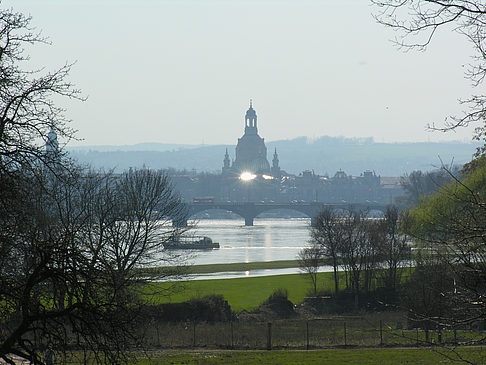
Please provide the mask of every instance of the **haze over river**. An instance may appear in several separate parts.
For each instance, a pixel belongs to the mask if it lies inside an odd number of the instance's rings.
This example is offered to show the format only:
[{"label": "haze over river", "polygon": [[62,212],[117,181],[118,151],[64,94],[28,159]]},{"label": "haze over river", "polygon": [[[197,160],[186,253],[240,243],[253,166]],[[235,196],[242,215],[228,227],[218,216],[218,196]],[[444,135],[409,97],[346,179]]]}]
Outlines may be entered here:
[{"label": "haze over river", "polygon": [[310,218],[300,218],[278,219],[256,218],[253,226],[244,226],[244,220],[206,219],[199,221],[193,233],[199,236],[208,236],[215,242],[219,242],[221,248],[212,250],[202,250],[194,251],[197,255],[190,261],[194,264],[234,263],[247,262],[287,260],[295,260],[300,250],[308,244]]}]

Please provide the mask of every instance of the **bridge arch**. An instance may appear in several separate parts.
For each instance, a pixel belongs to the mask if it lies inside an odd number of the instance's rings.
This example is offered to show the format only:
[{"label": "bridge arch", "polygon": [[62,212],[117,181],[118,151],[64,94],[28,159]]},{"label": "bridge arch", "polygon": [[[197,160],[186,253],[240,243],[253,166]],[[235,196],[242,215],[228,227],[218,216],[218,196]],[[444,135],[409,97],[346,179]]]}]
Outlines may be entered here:
[{"label": "bridge arch", "polygon": [[294,209],[289,207],[290,208],[269,208],[265,210],[262,211],[255,216],[255,218],[259,218],[262,214],[269,213],[273,212],[278,213],[283,216],[287,216],[292,215],[299,218],[303,218],[303,217],[307,218],[311,218],[311,216],[306,212],[302,211],[298,209]]},{"label": "bridge arch", "polygon": [[243,203],[219,202],[209,202],[205,203],[186,203],[186,219],[172,222],[175,225],[187,225],[187,219],[200,212],[213,209],[219,209],[229,211],[245,219],[245,225],[252,226],[254,218],[266,211],[286,209],[287,210],[293,210],[304,214],[311,218],[313,223],[314,218],[325,208],[340,209],[347,209],[351,208],[363,210],[378,211],[384,212],[386,209],[386,205],[377,203],[370,204],[366,203],[354,204],[344,203],[332,204],[328,204],[317,202],[307,203],[303,202],[299,203],[255,203],[249,202]]},{"label": "bridge arch", "polygon": [[189,213],[187,217],[188,220],[192,219],[196,217],[202,213],[210,211],[217,211],[224,212],[228,213],[232,215],[236,215],[244,220],[244,216],[242,215],[238,212],[231,209],[216,207],[209,207],[205,209],[201,209],[191,210]]}]

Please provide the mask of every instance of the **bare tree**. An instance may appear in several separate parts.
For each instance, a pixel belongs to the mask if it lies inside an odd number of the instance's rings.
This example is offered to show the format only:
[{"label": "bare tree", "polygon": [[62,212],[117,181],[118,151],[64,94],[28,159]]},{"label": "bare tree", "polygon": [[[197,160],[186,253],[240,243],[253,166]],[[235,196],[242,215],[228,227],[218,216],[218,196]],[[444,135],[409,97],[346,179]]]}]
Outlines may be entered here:
[{"label": "bare tree", "polygon": [[401,272],[400,268],[403,267],[407,259],[410,258],[410,249],[407,244],[408,237],[402,231],[400,225],[400,214],[397,207],[393,206],[389,206],[385,212],[384,218],[381,223],[381,230],[383,233],[383,239],[378,241],[379,246],[380,258],[385,264],[385,270],[383,270],[381,276],[384,283],[385,287],[394,290],[398,287],[401,277]]},{"label": "bare tree", "polygon": [[[132,284],[134,280],[148,284],[146,278],[140,275],[139,269],[152,266],[167,266],[167,262],[177,261],[179,255],[172,251],[163,251],[164,244],[182,234],[188,228],[171,226],[172,220],[185,219],[185,211],[180,199],[174,191],[167,175],[160,171],[143,170],[131,170],[116,178],[111,177],[109,182],[103,188],[97,202],[98,208],[97,223],[91,227],[89,241],[103,261],[107,271],[111,273],[113,281],[112,285],[123,287],[126,280]],[[162,279],[166,276],[175,276],[173,267],[166,270],[159,270],[157,277],[151,276],[151,281]]]},{"label": "bare tree", "polygon": [[[145,170],[131,171],[121,176],[91,173],[77,169],[70,169],[62,179],[45,174],[24,176],[25,185],[14,184],[16,194],[1,200],[2,205],[10,204],[9,216],[0,216],[0,223],[8,229],[0,245],[3,254],[0,271],[0,311],[3,318],[0,341],[0,358],[13,364],[13,354],[42,365],[42,349],[49,344],[57,351],[63,351],[74,345],[92,354],[96,363],[120,363],[129,361],[127,350],[141,344],[137,331],[137,314],[144,302],[143,285],[154,279],[146,277],[140,269],[148,265],[168,263],[176,258],[166,255],[162,248],[164,242],[180,232],[165,223],[182,212],[180,201],[174,193],[166,176],[162,173]],[[180,275],[179,271],[167,271],[160,275]]]},{"label": "bare tree", "polygon": [[400,268],[403,266],[409,252],[407,244],[407,237],[401,230],[399,212],[396,207],[388,207],[383,218],[370,218],[367,211],[360,211],[350,207],[346,210],[334,211],[327,209],[320,213],[311,229],[311,245],[308,249],[301,252],[301,258],[304,254],[309,261],[302,260],[302,266],[306,267],[305,272],[312,271],[317,263],[316,259],[319,254],[332,262],[334,269],[334,276],[335,292],[338,293],[339,283],[339,266],[343,268],[346,280],[346,287],[354,296],[355,306],[359,306],[359,297],[363,294],[368,294],[376,288],[376,279],[381,277],[381,283],[394,292],[399,285],[401,274]]},{"label": "bare tree", "polygon": [[313,289],[313,295],[316,296],[317,294],[318,280],[318,271],[323,262],[324,254],[322,247],[317,245],[312,245],[311,247],[307,247],[301,250],[298,256],[299,260],[299,264],[300,270],[308,276],[311,281]]},{"label": "bare tree", "polygon": [[[437,31],[442,28],[456,32],[464,36],[472,45],[474,50],[473,61],[466,70],[466,75],[476,87],[482,83],[486,75],[486,30],[484,26],[486,22],[486,4],[479,0],[371,0],[378,7],[375,16],[379,22],[397,31],[396,44],[405,49],[424,49],[429,45]],[[477,124],[474,135],[475,140],[486,141],[486,126],[484,122],[486,115],[486,95],[475,95],[461,102],[470,107],[462,116],[449,118],[443,126],[430,125],[430,129],[446,131],[471,124]],[[478,148],[477,154],[480,155],[486,152],[486,146]]]},{"label": "bare tree", "polygon": [[364,273],[363,288],[365,292],[371,292],[375,287],[375,282],[377,269],[381,262],[380,249],[380,245],[383,241],[384,237],[383,226],[380,220],[370,219],[365,216],[361,223],[360,232],[360,240],[361,252],[364,269]]},{"label": "bare tree", "polygon": [[[28,68],[28,57],[24,52],[24,46],[47,43],[46,39],[30,27],[30,18],[10,10],[0,9],[0,227],[0,347],[0,360],[13,365],[15,355],[36,364],[44,364],[42,352],[46,345],[57,351],[65,351],[75,346],[93,357],[89,362],[117,364],[129,362],[128,350],[140,344],[140,337],[136,330],[138,309],[144,304],[141,286],[149,282],[142,269],[148,265],[170,263],[175,257],[166,255],[162,250],[162,244],[180,231],[166,224],[169,220],[181,218],[181,205],[167,177],[162,173],[145,170],[131,171],[119,176],[88,171],[74,165],[57,151],[57,143],[50,141],[49,149],[54,153],[45,153],[44,148],[50,130],[66,140],[73,138],[73,130],[69,128],[62,109],[56,106],[53,99],[60,96],[79,99],[79,93],[68,80],[69,64],[51,72]],[[176,274],[168,267],[159,276]]]},{"label": "bare tree", "polygon": [[414,171],[409,174],[406,174],[400,178],[400,185],[405,191],[405,195],[399,200],[406,206],[414,206],[418,204],[421,199],[438,191],[443,186],[453,181],[453,177],[461,175],[460,174],[457,167],[453,169],[454,174],[450,174],[448,168],[442,166],[442,168],[432,171],[423,172],[419,170]]},{"label": "bare tree", "polygon": [[352,292],[355,297],[355,305],[358,306],[358,298],[362,288],[368,291],[371,281],[374,267],[376,264],[376,257],[374,243],[371,239],[371,223],[365,219],[366,214],[362,212],[354,210],[350,208],[348,215],[344,216],[341,223],[344,228],[344,233],[342,243],[340,247],[343,265],[348,274]]},{"label": "bare tree", "polygon": [[311,229],[311,239],[312,247],[319,246],[323,252],[324,258],[329,259],[333,265],[335,292],[339,292],[339,267],[343,265],[346,276],[346,285],[350,284],[351,290],[357,297],[362,289],[369,291],[372,285],[379,258],[379,248],[384,237],[383,225],[378,221],[367,219],[366,212],[356,211],[352,207],[343,211],[334,211],[327,209],[321,212],[316,218],[315,223]]},{"label": "bare tree", "polygon": [[52,97],[57,96],[80,99],[80,94],[67,79],[71,66],[67,64],[52,72],[46,72],[42,70],[29,69],[27,65],[29,58],[24,51],[24,46],[47,43],[41,34],[30,27],[30,18],[10,10],[0,9],[0,156],[2,160],[1,169],[13,168],[40,160],[45,161],[50,157],[43,153],[44,142],[51,127],[61,137],[68,139],[72,138],[74,134],[72,129],[68,127],[62,109],[55,105]]},{"label": "bare tree", "polygon": [[340,255],[340,246],[342,242],[344,232],[343,231],[343,226],[339,223],[341,219],[339,213],[327,208],[316,217],[314,225],[311,228],[311,241],[312,247],[317,246],[321,248],[324,258],[330,259],[333,269],[335,293],[339,293],[339,275]]}]

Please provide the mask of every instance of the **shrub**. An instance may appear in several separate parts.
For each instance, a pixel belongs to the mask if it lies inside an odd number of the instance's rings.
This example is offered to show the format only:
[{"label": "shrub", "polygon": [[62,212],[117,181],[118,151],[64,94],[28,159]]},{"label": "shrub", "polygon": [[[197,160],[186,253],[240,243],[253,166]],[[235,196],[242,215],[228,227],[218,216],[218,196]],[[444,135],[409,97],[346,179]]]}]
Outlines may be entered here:
[{"label": "shrub", "polygon": [[147,309],[147,313],[153,318],[160,321],[175,322],[195,321],[199,322],[203,321],[208,322],[212,322],[229,321],[233,319],[234,314],[229,305],[222,295],[210,295],[202,298],[194,299],[180,303],[167,303],[149,307]]}]

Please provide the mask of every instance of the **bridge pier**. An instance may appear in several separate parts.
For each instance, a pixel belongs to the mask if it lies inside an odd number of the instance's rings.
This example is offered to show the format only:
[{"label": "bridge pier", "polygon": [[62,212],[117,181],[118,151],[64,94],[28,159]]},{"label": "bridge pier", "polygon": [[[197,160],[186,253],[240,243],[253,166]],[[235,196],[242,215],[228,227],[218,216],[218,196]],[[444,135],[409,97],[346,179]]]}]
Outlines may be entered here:
[{"label": "bridge pier", "polygon": [[254,218],[252,217],[245,217],[245,226],[253,226],[253,224]]},{"label": "bridge pier", "polygon": [[311,219],[311,226],[314,227],[316,226],[317,222],[317,218],[316,216],[312,216]]}]

